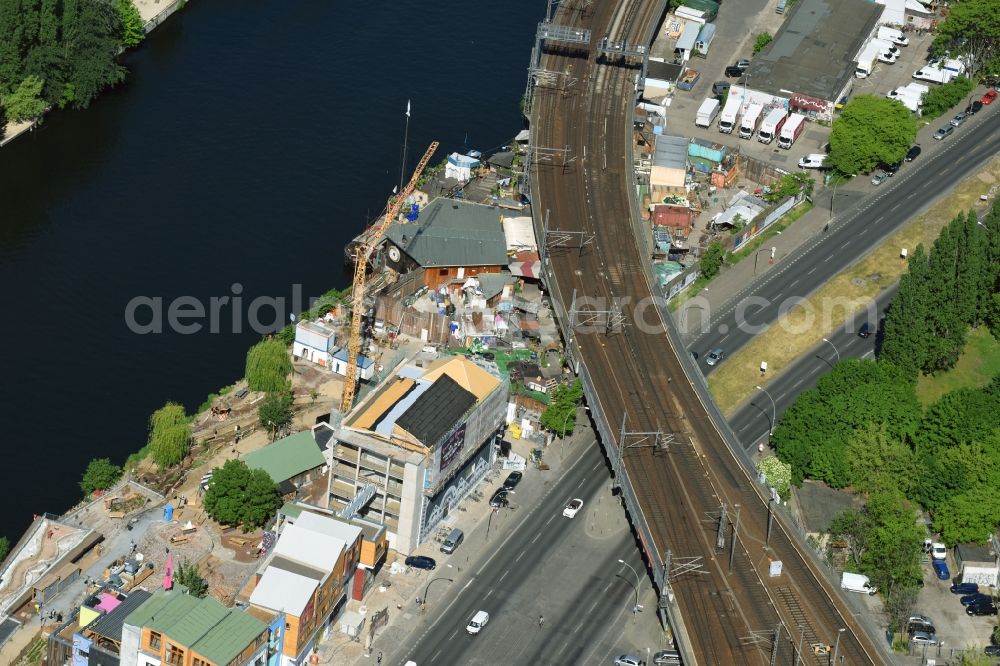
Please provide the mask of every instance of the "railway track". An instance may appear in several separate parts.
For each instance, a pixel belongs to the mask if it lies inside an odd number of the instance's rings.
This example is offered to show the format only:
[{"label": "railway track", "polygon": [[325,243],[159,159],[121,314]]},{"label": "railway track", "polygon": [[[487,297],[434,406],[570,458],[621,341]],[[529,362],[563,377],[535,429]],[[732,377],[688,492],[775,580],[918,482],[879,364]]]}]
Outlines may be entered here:
[{"label": "railway track", "polygon": [[[639,70],[599,59],[593,46],[584,55],[565,48],[542,56],[545,69],[566,73],[580,83],[574,91],[536,89],[532,117],[535,146],[570,146],[574,155],[561,163],[536,164],[534,194],[535,210],[551,210],[550,229],[586,231],[596,239],[592,246],[550,252],[562,303],[569,303],[574,293],[608,305],[619,302],[627,324],[610,334],[576,331],[576,344],[601,398],[598,409],[610,425],[626,422],[628,431],[675,433],[676,440],[666,451],[647,446],[625,448],[623,462],[658,553],[699,562],[701,567],[670,578],[699,664],[764,664],[770,662],[774,632],[780,623],[775,663],[792,663],[801,644],[801,664],[827,664],[833,655],[811,647],[832,645],[840,628],[846,629],[839,642],[839,654],[847,664],[881,664],[874,647],[776,518],[768,549],[764,549],[768,516],[766,500],[734,456],[706,410],[664,334],[665,323],[656,309],[641,310],[636,304],[652,297],[643,263],[647,260],[633,233],[627,187],[631,187],[630,151],[633,86]],[[605,37],[637,45],[659,19],[659,2],[639,1],[561,4],[556,22],[592,30],[592,46]],[[716,533],[721,504],[740,511],[738,541],[730,571],[729,554],[716,550]],[[767,576],[771,558],[783,561],[783,575],[773,580]],[[635,326],[635,317],[644,315],[648,326]],[[622,442],[604,442],[609,451]]]}]

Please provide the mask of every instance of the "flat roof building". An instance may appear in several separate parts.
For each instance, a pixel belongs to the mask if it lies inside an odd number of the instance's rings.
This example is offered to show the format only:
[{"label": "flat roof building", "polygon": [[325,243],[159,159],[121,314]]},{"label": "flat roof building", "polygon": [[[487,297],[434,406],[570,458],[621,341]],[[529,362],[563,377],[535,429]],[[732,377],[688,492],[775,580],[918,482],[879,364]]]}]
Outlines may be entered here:
[{"label": "flat roof building", "polygon": [[878,23],[883,7],[867,0],[801,0],[792,6],[791,12],[768,47],[754,58],[748,71],[749,88],[789,101],[789,108],[811,118],[832,120],[833,109],[838,100],[850,92],[856,67],[855,57]]}]

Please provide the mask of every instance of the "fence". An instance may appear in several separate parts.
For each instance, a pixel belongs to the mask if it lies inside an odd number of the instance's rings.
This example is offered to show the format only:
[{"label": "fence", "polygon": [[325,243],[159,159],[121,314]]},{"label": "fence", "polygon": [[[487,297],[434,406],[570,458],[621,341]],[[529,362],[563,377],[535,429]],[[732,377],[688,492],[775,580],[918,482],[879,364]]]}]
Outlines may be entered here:
[{"label": "fence", "polygon": [[376,300],[375,316],[389,323],[397,324],[401,333],[432,343],[447,344],[449,337],[449,317],[435,313],[423,312],[404,306],[403,302],[381,294]]},{"label": "fence", "polygon": [[777,168],[766,162],[741,153],[737,155],[737,163],[739,171],[745,178],[763,185],[769,185],[775,182],[789,173],[781,169]]},{"label": "fence", "polygon": [[181,8],[186,4],[187,0],[174,0],[174,2],[170,3],[167,7],[151,19],[144,24],[144,31],[147,35],[154,29],[162,23],[170,16]]}]

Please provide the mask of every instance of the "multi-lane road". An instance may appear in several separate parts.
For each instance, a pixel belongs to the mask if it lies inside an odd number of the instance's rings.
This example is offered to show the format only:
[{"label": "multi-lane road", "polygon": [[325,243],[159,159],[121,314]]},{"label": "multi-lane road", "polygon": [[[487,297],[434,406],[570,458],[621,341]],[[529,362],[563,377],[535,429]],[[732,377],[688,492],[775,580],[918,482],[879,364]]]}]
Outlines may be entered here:
[{"label": "multi-lane road", "polygon": [[[848,208],[837,212],[835,222],[826,233],[822,233],[790,256],[783,259],[720,309],[711,313],[709,327],[689,344],[689,349],[699,354],[701,368],[706,375],[714,369],[704,363],[704,352],[720,347],[731,355],[778,318],[780,309],[792,298],[805,297],[847,267],[931,203],[960,179],[972,173],[1000,151],[1000,105],[989,105],[943,142],[926,141],[924,153],[911,163],[906,163],[896,176],[888,180],[870,196],[857,200]],[[838,194],[835,203],[839,205],[842,199]],[[934,127],[946,121],[940,120]]]},{"label": "multi-lane road", "polygon": [[[881,646],[859,626],[818,567],[802,550],[782,517],[777,517],[767,544],[768,509],[764,495],[725,438],[704,394],[689,381],[691,368],[677,356],[685,353],[667,342],[677,337],[663,334],[671,324],[660,311],[634,307],[650,297],[646,250],[640,249],[632,224],[630,143],[635,69],[598,59],[594,47],[582,51],[557,46],[543,56],[542,67],[578,84],[560,89],[536,89],[532,112],[534,147],[570,148],[571,154],[535,164],[532,189],[536,218],[550,212],[549,229],[591,234],[595,242],[581,251],[551,251],[551,286],[564,313],[575,294],[613,309],[620,303],[626,324],[597,332],[575,329],[571,346],[596,390],[590,406],[611,456],[622,446],[625,482],[635,490],[639,511],[634,516],[645,555],[653,567],[662,566],[669,550],[674,565],[667,573],[686,629],[683,639],[695,662],[705,664],[764,664],[770,661],[776,626],[780,625],[774,653],[780,664],[792,661],[798,645],[805,645],[804,662],[821,664],[830,658],[822,648],[833,644],[842,628],[838,654],[851,664],[881,663]],[[659,22],[662,3],[636,2],[560,3],[557,21],[634,45],[644,43]],[[718,510],[722,503],[740,515],[732,565],[717,549]],[[768,575],[772,560],[782,561],[781,576]],[[732,545],[732,528],[723,531],[726,546]],[[694,566],[684,572],[677,565],[681,560]],[[660,431],[665,437],[658,441],[648,433]],[[622,437],[618,427],[624,423],[629,434]]]}]

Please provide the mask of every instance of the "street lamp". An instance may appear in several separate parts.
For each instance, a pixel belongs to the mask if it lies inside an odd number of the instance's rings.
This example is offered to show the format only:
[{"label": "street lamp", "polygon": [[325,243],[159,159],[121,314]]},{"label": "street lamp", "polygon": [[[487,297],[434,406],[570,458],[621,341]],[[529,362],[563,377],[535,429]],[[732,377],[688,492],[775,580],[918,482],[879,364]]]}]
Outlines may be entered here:
[{"label": "street lamp", "polygon": [[764,393],[768,397],[771,402],[772,406],[772,417],[769,424],[769,429],[768,436],[771,437],[773,433],[773,428],[776,417],[776,405],[774,400],[767,390],[762,387],[758,385],[756,388]]},{"label": "street lamp", "polygon": [[832,657],[831,664],[835,664],[837,660],[837,656],[839,651],[839,644],[841,637],[845,630],[845,628],[840,628],[836,637],[834,649]]},{"label": "street lamp", "polygon": [[[489,535],[492,518],[494,514],[499,512],[499,507],[491,507],[490,513],[487,526],[486,539],[488,539]],[[514,490],[510,489],[504,489],[503,495],[504,497],[508,494],[516,494]]]},{"label": "street lamp", "polygon": [[633,622],[639,609],[638,598],[638,589],[640,582],[640,576],[636,570],[622,559],[617,561],[631,570],[636,577],[636,585],[634,586],[635,598],[635,603],[633,607]]},{"label": "street lamp", "polygon": [[756,275],[757,269],[757,265],[759,254],[762,252],[768,252],[772,251],[768,248],[759,249],[755,254],[754,259],[755,259],[754,264],[754,275]]},{"label": "street lamp", "polygon": [[425,588],[424,597],[423,595],[421,606],[421,610],[426,609],[427,601],[427,597],[429,590],[430,585],[434,582],[444,580],[442,581],[454,582],[453,579],[440,577],[429,580]]},{"label": "street lamp", "polygon": [[827,343],[831,345],[835,352],[838,363],[841,360],[840,357],[839,351],[834,343],[827,338],[825,337],[821,339]]}]

